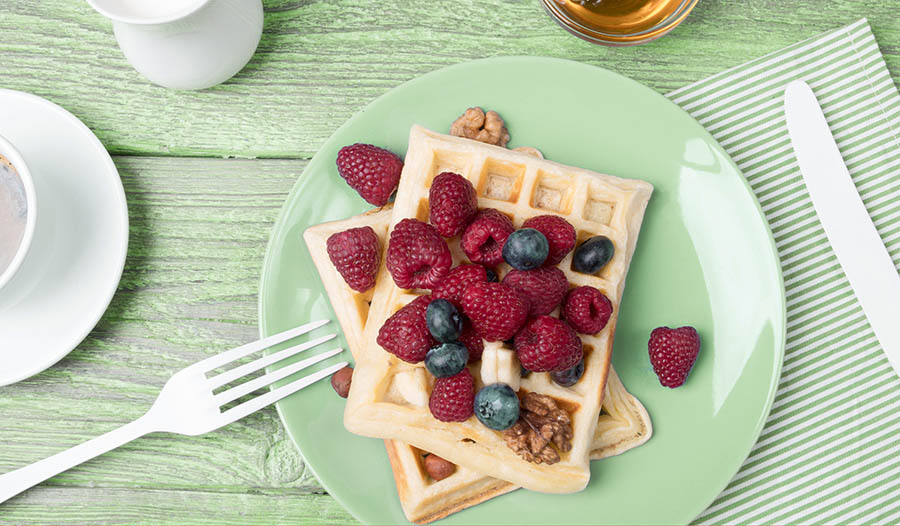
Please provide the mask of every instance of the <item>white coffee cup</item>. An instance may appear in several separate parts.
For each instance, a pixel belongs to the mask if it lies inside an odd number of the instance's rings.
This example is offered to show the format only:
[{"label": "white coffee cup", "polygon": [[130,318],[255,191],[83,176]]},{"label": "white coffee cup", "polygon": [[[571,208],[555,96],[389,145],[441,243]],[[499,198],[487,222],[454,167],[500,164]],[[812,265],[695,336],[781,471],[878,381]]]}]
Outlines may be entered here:
[{"label": "white coffee cup", "polygon": [[[25,262],[31,250],[38,220],[38,200],[34,182],[32,175],[24,159],[17,149],[5,138],[0,135],[0,154],[11,164],[23,191],[25,198],[26,213],[24,231],[11,259],[4,269],[0,269],[0,299],[3,303],[7,303],[12,290],[21,279],[16,279],[23,272]],[[0,211],[0,213],[9,213],[9,211]],[[15,189],[11,188],[7,192],[11,192]],[[0,184],[4,184],[1,180]]]},{"label": "white coffee cup", "polygon": [[257,47],[262,33],[263,21],[263,0],[86,0],[94,9],[112,21],[117,41],[126,58],[135,69],[152,82],[167,88],[193,90],[209,88],[231,78],[249,62]]}]

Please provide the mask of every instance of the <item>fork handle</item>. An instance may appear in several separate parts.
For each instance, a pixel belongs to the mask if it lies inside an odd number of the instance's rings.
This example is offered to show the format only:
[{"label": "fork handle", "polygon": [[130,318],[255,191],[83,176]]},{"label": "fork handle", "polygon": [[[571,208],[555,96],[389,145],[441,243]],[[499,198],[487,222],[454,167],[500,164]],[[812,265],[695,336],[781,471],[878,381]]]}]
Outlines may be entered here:
[{"label": "fork handle", "polygon": [[40,461],[0,476],[0,504],[16,495],[52,477],[84,462],[125,444],[155,430],[152,425],[152,420],[146,415],[134,421],[107,433]]}]

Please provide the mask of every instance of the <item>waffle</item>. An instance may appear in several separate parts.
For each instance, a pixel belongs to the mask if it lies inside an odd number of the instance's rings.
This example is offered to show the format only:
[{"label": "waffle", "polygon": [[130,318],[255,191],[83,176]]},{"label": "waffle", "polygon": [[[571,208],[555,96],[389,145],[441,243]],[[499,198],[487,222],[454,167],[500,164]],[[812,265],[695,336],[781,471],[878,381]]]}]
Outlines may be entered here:
[{"label": "waffle", "polygon": [[[547,373],[534,373],[521,380],[522,392],[537,392],[554,398],[571,416],[573,437],[570,450],[560,454],[560,461],[553,464],[529,463],[507,446],[502,435],[471,418],[464,422],[441,422],[434,418],[426,406],[433,380],[421,364],[407,364],[373,343],[361,347],[344,415],[344,426],[353,433],[378,438],[403,440],[423,450],[430,451],[454,463],[538,492],[565,493],[583,490],[590,477],[589,456],[608,373],[614,333],[625,277],[652,188],[648,183],[602,175],[462,138],[443,136],[414,125],[410,133],[409,146],[388,230],[405,217],[428,221],[427,192],[435,174],[452,170],[474,183],[480,208],[495,208],[509,216],[517,228],[528,218],[541,213],[556,213],[574,225],[580,241],[602,233],[617,247],[613,259],[595,276],[571,271],[571,253],[560,265],[572,285],[592,285],[607,294],[615,309],[607,327],[597,335],[583,336],[586,372],[578,383],[568,388],[553,383]],[[390,315],[423,292],[396,288],[383,261],[373,294],[363,342],[374,342],[379,329]],[[465,260],[457,240],[449,240],[455,263]],[[477,388],[481,386],[478,364],[470,365]],[[497,268],[501,277],[507,269]]]},{"label": "waffle", "polygon": [[[440,481],[433,481],[423,469],[422,461],[424,452],[401,441],[385,440],[385,446],[389,456],[402,509],[410,521],[421,523],[431,522],[517,488],[512,484],[460,467],[450,476]],[[327,254],[326,241],[332,234],[356,227],[371,226],[379,238],[380,246],[385,246],[391,209],[378,209],[344,220],[313,226],[306,230],[304,238],[351,351],[356,357],[364,345],[363,335],[373,289],[361,294],[351,289],[336,271]],[[650,438],[652,430],[648,414],[639,401],[627,392],[611,366],[592,447],[591,459],[600,459],[619,454],[642,444]]]}]

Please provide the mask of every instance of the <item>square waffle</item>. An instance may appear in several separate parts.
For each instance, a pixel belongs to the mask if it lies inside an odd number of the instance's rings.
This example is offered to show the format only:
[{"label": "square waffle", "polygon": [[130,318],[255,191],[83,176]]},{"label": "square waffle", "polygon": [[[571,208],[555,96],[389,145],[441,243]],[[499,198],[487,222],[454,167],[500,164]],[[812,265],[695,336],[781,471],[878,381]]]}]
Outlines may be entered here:
[{"label": "square waffle", "polygon": [[[409,520],[418,523],[430,522],[518,488],[512,484],[460,467],[450,476],[439,481],[432,480],[423,468],[424,452],[401,441],[386,440],[385,445],[389,456],[402,509]],[[356,357],[365,344],[363,337],[373,289],[360,293],[350,288],[332,265],[326,250],[327,239],[333,234],[357,227],[370,226],[379,238],[379,246],[386,247],[391,211],[390,207],[374,210],[348,219],[312,226],[304,232],[304,239],[321,278],[351,351]],[[640,402],[625,389],[611,366],[592,447],[591,459],[600,459],[619,454],[642,444],[650,438],[652,431],[649,416]]]},{"label": "square waffle", "polygon": [[[565,218],[575,227],[579,240],[602,234],[611,240],[616,248],[614,258],[594,276],[571,271],[571,253],[559,265],[572,285],[594,285],[612,301],[614,311],[606,328],[596,335],[582,336],[585,353],[585,373],[576,385],[566,388],[553,383],[547,373],[534,373],[521,380],[521,390],[548,395],[570,414],[573,434],[571,450],[560,454],[560,461],[552,465],[529,463],[508,447],[501,433],[486,428],[473,417],[464,422],[441,422],[433,417],[426,405],[433,380],[421,364],[407,364],[374,344],[378,330],[389,316],[424,292],[397,288],[382,260],[373,294],[364,335],[345,411],[344,424],[349,431],[365,436],[401,440],[442,457],[455,464],[538,492],[565,493],[583,490],[590,478],[589,461],[610,364],[613,339],[626,274],[653,186],[643,181],[622,179],[556,163],[466,139],[441,135],[415,125],[411,130],[408,150],[388,230],[407,216],[428,221],[428,189],[433,176],[444,171],[454,171],[471,181],[477,190],[479,208],[495,208],[508,215],[517,228],[530,216],[552,212]],[[457,239],[449,241],[455,264],[465,260]],[[478,364],[469,365],[478,389],[481,385]],[[501,277],[508,268],[497,268]]]}]

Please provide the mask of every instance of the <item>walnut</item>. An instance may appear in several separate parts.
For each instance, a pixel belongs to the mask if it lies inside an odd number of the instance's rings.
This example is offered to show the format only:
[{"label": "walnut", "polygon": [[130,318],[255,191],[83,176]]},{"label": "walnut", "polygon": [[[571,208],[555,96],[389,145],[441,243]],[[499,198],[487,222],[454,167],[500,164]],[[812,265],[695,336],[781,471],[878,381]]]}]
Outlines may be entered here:
[{"label": "walnut", "polygon": [[560,461],[559,452],[569,452],[572,447],[571,440],[573,435],[570,418],[567,412],[558,406],[554,400],[548,396],[532,392],[525,395],[521,402],[520,420],[504,433],[506,444],[524,459],[537,464],[554,464]]},{"label": "walnut", "polygon": [[450,127],[450,134],[454,136],[463,137],[494,145],[505,147],[509,140],[510,136],[502,118],[494,111],[485,112],[481,107],[473,107],[466,110]]}]

